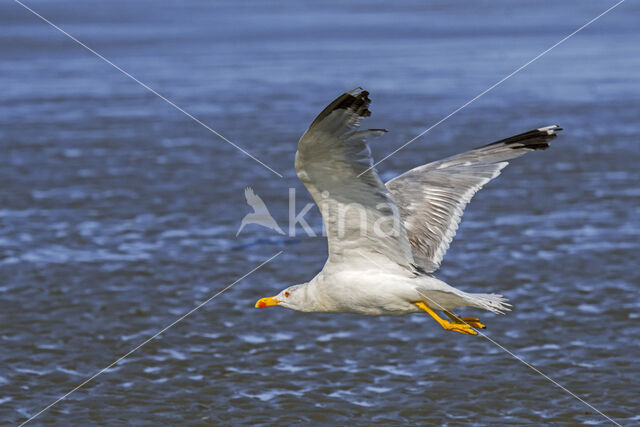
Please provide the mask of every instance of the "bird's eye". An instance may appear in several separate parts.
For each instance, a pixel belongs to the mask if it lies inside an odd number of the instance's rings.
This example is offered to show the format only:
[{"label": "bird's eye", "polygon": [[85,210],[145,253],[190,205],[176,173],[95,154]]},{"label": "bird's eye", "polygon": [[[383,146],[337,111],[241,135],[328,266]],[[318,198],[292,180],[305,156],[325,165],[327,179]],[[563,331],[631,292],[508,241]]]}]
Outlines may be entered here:
[{"label": "bird's eye", "polygon": [[287,299],[290,295],[290,292],[289,291],[285,291],[284,295]]}]

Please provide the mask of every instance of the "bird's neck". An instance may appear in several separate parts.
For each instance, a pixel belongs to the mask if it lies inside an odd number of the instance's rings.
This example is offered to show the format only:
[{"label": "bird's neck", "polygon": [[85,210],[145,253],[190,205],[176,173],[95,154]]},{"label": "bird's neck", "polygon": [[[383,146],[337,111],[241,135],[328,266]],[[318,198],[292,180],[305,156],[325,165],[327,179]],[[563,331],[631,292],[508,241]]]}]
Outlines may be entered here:
[{"label": "bird's neck", "polygon": [[317,285],[315,279],[302,285],[298,292],[302,292],[304,300],[304,305],[300,311],[311,312],[320,312],[327,311],[327,308],[323,302],[321,293],[318,290]]}]

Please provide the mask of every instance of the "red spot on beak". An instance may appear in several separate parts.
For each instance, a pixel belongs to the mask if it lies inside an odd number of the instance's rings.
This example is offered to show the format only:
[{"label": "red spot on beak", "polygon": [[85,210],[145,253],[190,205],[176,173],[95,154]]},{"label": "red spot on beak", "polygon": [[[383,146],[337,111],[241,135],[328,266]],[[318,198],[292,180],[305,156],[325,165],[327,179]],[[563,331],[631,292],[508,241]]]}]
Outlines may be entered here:
[{"label": "red spot on beak", "polygon": [[266,303],[262,301],[261,300],[258,304],[259,309],[260,308],[264,308],[267,307]]}]

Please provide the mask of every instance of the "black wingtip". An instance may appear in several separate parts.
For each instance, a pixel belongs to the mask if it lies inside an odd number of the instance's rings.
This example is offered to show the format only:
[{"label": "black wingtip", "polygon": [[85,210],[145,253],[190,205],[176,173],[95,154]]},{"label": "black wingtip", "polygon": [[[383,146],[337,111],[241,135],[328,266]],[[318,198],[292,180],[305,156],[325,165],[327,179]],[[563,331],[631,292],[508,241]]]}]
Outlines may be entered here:
[{"label": "black wingtip", "polygon": [[506,145],[513,149],[520,149],[524,148],[534,150],[543,150],[549,147],[549,141],[557,137],[557,132],[563,130],[559,125],[552,125],[539,128],[498,141],[489,144],[486,146],[499,145]]},{"label": "black wingtip", "polygon": [[356,88],[342,94],[327,106],[316,118],[312,123],[310,127],[312,127],[326,117],[332,112],[339,109],[350,109],[358,115],[362,117],[367,117],[371,115],[371,112],[368,107],[371,101],[368,96],[369,92],[359,87]]}]

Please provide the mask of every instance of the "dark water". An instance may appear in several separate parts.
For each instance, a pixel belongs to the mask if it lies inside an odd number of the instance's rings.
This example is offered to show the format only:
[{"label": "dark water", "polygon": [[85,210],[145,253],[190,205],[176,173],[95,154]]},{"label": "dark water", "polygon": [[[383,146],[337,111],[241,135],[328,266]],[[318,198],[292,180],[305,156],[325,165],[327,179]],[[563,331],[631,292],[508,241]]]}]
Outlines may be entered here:
[{"label": "dark water", "polygon": [[[282,4],[219,2],[28,2],[33,8],[284,175],[277,177],[11,1],[0,6],[0,424],[16,424],[26,419],[279,251],[283,254],[36,419],[34,423],[63,425],[296,423],[427,424],[607,423],[605,419],[484,339],[445,332],[425,315],[385,318],[299,313],[282,309],[254,310],[254,300],[311,278],[324,264],[327,243],[320,237],[284,237],[252,224],[235,237],[241,219],[249,210],[242,190],[249,185],[263,198],[282,227],[287,227],[288,187],[295,188],[298,213],[310,199],[292,170],[297,139],[321,108],[340,92],[361,85],[371,91],[373,116],[366,124],[391,130],[372,147],[379,159],[613,4],[609,2],[445,2]],[[638,257],[640,246],[639,130],[640,6],[630,0],[379,166],[385,179],[420,164],[538,126],[559,123],[566,129],[550,150],[518,160],[473,200],[438,276],[471,292],[500,291],[512,300],[515,310],[505,317],[469,311],[488,324],[487,334],[620,423],[640,424]],[[322,227],[315,209],[306,216],[317,232]]]}]

